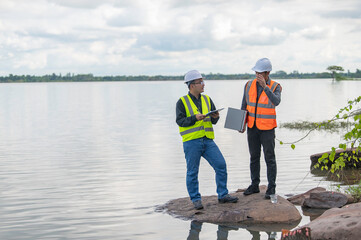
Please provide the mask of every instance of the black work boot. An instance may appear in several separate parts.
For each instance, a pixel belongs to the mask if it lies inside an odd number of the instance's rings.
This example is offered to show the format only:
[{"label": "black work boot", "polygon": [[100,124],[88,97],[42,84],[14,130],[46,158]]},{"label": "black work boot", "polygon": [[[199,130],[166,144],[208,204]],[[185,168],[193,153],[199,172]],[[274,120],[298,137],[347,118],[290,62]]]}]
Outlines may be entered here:
[{"label": "black work boot", "polygon": [[196,200],[198,201],[193,202],[194,207],[196,210],[200,210],[204,208],[203,207],[201,200]]},{"label": "black work boot", "polygon": [[275,194],[275,188],[268,188],[265,194],[265,199],[270,199],[270,195]]},{"label": "black work boot", "polygon": [[228,194],[223,197],[224,198],[218,199],[219,204],[220,203],[236,203],[238,201],[238,197],[233,197]]},{"label": "black work boot", "polygon": [[250,195],[255,193],[259,193],[260,192],[259,187],[260,186],[250,185],[244,192],[243,194],[246,195]]}]

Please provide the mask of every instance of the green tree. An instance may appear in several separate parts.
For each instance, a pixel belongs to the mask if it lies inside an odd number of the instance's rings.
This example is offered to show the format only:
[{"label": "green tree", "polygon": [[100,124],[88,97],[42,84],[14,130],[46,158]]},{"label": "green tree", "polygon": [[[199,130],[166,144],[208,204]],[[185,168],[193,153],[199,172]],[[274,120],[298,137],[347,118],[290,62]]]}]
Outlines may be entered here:
[{"label": "green tree", "polygon": [[333,80],[335,80],[335,77],[337,80],[338,74],[337,76],[337,71],[343,72],[345,70],[340,66],[339,66],[334,65],[330,66],[326,69],[331,72]]},{"label": "green tree", "polygon": [[273,74],[280,78],[287,78],[287,73],[285,71],[281,70],[279,71],[278,71],[275,73]]}]

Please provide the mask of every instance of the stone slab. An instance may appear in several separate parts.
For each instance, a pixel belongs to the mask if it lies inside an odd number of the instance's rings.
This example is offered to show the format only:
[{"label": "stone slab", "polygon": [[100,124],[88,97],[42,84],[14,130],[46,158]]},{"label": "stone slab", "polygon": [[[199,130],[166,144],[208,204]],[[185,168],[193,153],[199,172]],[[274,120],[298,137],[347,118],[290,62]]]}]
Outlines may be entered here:
[{"label": "stone slab", "polygon": [[294,205],[279,195],[277,203],[271,203],[270,199],[265,199],[264,196],[265,192],[261,189],[260,193],[244,196],[242,192],[231,193],[230,195],[239,197],[238,203],[231,203],[219,204],[218,201],[217,196],[202,196],[202,202],[205,209],[199,210],[195,210],[192,203],[188,197],[176,199],[170,201],[162,206],[158,207],[158,211],[164,211],[174,216],[188,220],[193,220],[218,224],[233,224],[245,225],[250,223],[255,224],[267,225],[270,224],[279,224],[285,227],[294,225],[297,226],[301,219],[301,215]]}]

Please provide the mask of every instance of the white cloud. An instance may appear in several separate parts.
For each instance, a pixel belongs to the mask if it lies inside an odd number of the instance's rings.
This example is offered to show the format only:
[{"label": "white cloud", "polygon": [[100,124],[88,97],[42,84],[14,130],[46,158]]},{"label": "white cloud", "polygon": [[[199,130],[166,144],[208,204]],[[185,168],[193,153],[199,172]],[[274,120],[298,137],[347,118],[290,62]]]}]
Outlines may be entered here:
[{"label": "white cloud", "polygon": [[251,72],[250,68],[258,58],[266,56],[271,59],[276,70],[294,71],[323,71],[326,64],[339,64],[352,71],[360,67],[361,47],[359,43],[361,36],[361,4],[356,0],[335,1],[337,0],[317,1],[310,4],[300,0],[247,1],[199,0],[156,0],[152,1],[130,0],[36,0],[32,1],[20,0],[1,0],[0,5],[0,74],[46,74],[54,72],[94,73],[99,75],[132,74],[182,74],[190,68],[197,68],[203,72],[238,73]]},{"label": "white cloud", "polygon": [[132,4],[133,1],[129,0],[46,0],[50,3],[53,3],[62,6],[70,8],[89,9],[93,9],[103,5],[108,5],[106,4],[121,6],[126,6]]},{"label": "white cloud", "polygon": [[124,27],[141,26],[144,17],[146,17],[142,14],[146,14],[134,8],[135,9],[124,9],[118,14],[108,19],[107,22],[110,26],[119,27]]},{"label": "white cloud", "polygon": [[234,35],[233,31],[232,22],[231,18],[228,17],[223,15],[216,15],[215,17],[214,15],[211,32],[214,40],[223,40],[228,38],[232,38]]},{"label": "white cloud", "polygon": [[14,64],[14,68],[17,69],[23,67],[27,68],[31,70],[40,69],[45,67],[47,63],[47,55],[44,53],[25,53],[27,54],[23,54],[21,59],[15,59]]},{"label": "white cloud", "polygon": [[302,37],[313,40],[315,39],[319,39],[332,37],[332,32],[328,29],[317,26],[313,26],[308,28],[306,28],[294,34],[298,37]]},{"label": "white cloud", "polygon": [[241,43],[248,45],[275,45],[279,44],[283,42],[287,36],[287,33],[282,30],[275,28],[270,29],[270,28],[261,27],[257,29],[251,29],[250,32],[246,32],[246,34],[241,37]]}]

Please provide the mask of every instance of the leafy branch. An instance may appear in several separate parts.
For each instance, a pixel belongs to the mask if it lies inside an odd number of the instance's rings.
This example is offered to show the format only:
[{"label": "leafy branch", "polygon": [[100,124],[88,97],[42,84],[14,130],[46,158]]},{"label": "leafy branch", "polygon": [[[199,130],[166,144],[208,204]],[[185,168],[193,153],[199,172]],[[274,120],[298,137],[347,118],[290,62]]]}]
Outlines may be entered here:
[{"label": "leafy branch", "polygon": [[348,119],[353,118],[354,121],[353,128],[344,135],[343,137],[346,143],[340,143],[337,148],[345,150],[347,149],[347,144],[350,144],[351,149],[350,152],[343,152],[336,156],[336,147],[332,147],[330,153],[325,153],[318,159],[318,163],[314,165],[314,168],[318,168],[321,167],[321,170],[329,170],[333,173],[337,170],[342,170],[345,166],[346,161],[352,162],[355,167],[357,162],[361,161],[361,142],[360,144],[361,136],[361,109],[356,110],[352,111],[353,107],[361,101],[361,96],[360,96],[351,101],[348,101],[348,105],[340,109],[336,115],[331,119],[325,122],[318,123],[314,123],[314,127],[309,130],[306,135],[296,141],[285,143],[277,139],[281,144],[290,144],[292,149],[295,149],[295,144],[301,141],[307,137],[310,133],[317,129],[325,128],[333,122],[340,120],[344,120]]}]

